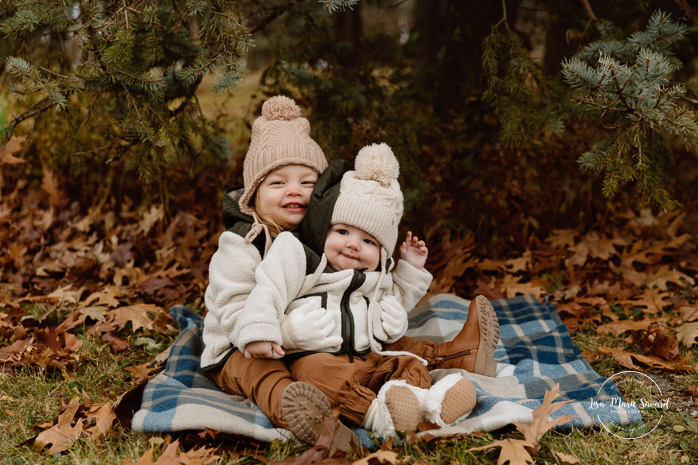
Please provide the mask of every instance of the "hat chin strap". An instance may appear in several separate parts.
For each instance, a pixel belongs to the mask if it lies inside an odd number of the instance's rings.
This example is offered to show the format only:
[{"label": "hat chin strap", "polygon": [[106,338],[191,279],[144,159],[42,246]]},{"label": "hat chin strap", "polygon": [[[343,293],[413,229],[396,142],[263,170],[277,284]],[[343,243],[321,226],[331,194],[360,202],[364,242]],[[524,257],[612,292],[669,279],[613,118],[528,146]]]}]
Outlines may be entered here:
[{"label": "hat chin strap", "polygon": [[383,356],[410,356],[418,359],[424,366],[428,366],[428,362],[424,359],[410,352],[404,351],[383,351],[373,336],[373,314],[377,306],[379,311],[381,311],[380,306],[376,304],[381,284],[386,273],[387,251],[381,246],[381,252],[382,258],[386,258],[381,264],[381,273],[377,282],[375,291],[369,305],[368,312],[368,323],[369,335],[368,335],[370,347],[373,353]]},{"label": "hat chin strap", "polygon": [[252,216],[254,220],[251,229],[247,234],[244,239],[246,244],[248,244],[255,240],[262,231],[263,230],[265,234],[265,246],[263,258],[265,257],[271,246],[272,240],[268,227],[268,226],[260,221],[256,213],[257,212],[252,211]]}]

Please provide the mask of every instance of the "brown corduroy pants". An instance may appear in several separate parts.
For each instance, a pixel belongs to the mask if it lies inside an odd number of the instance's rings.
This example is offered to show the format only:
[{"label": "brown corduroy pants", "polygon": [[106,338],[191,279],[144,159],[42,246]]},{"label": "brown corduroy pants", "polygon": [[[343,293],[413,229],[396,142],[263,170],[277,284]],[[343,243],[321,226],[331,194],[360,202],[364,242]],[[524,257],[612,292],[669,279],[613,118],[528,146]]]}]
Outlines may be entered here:
[{"label": "brown corduroy pants", "polygon": [[244,353],[236,349],[229,357],[224,365],[208,372],[214,381],[225,391],[231,394],[246,397],[256,405],[278,427],[287,428],[281,409],[281,399],[284,389],[294,381],[286,365],[281,360],[267,359],[246,359]]},{"label": "brown corduroy pants", "polygon": [[371,353],[365,354],[366,361],[354,355],[352,363],[347,354],[337,355],[320,353],[306,356],[289,363],[289,369],[294,380],[312,384],[323,392],[328,398],[332,407],[338,409],[341,421],[346,425],[357,426],[361,425],[370,406],[380,388],[388,381],[401,379],[412,385],[423,388],[429,388],[431,384],[428,370],[416,358],[408,356],[384,357]]},{"label": "brown corduroy pants", "polygon": [[[224,365],[208,372],[214,381],[226,392],[249,398],[276,426],[287,428],[281,409],[281,397],[285,388],[294,381],[301,381],[315,386],[327,396],[333,408],[338,408],[341,422],[347,425],[360,426],[371,403],[382,386],[388,381],[402,379],[415,386],[429,388],[431,384],[428,370],[415,358],[409,356],[385,357],[370,353],[365,355],[365,361],[355,355],[350,362],[348,355],[336,355],[320,353],[302,357],[285,364],[282,360],[262,359],[246,359],[243,353],[236,349]],[[430,341],[420,341],[405,336],[395,343],[384,346],[384,350],[404,350],[415,354],[432,363],[436,345]]]}]

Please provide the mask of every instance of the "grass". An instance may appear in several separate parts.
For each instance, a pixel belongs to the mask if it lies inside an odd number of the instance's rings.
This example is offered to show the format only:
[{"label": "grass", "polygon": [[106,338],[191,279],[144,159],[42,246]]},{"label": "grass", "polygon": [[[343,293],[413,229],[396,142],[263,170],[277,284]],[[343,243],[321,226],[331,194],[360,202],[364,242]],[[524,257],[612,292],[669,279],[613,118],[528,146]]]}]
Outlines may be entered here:
[{"label": "grass", "polygon": [[[141,347],[118,354],[112,353],[108,345],[80,330],[78,336],[84,344],[79,354],[83,357],[72,372],[50,371],[38,368],[25,368],[0,374],[0,456],[5,464],[123,464],[127,458],[135,463],[153,446],[156,460],[170,441],[169,436],[137,434],[117,426],[106,437],[96,440],[81,438],[65,452],[57,454],[36,451],[32,446],[21,444],[38,432],[32,426],[55,420],[63,404],[80,395],[77,381],[92,402],[106,402],[131,389],[134,381],[125,369],[129,365],[140,364],[155,358]],[[671,403],[667,411],[644,411],[643,420],[648,423],[657,421],[663,415],[658,427],[645,438],[634,440],[620,439],[602,428],[571,431],[567,434],[550,430],[543,438],[537,463],[562,463],[553,452],[576,456],[582,463],[614,464],[625,463],[662,464],[696,463],[698,456],[698,426],[695,418],[680,410],[682,403]],[[491,433],[413,444],[400,449],[400,456],[414,463],[446,464],[497,463],[499,448],[478,452],[468,450],[505,438],[523,439],[523,435],[511,425]],[[267,460],[279,460],[300,455],[307,447],[287,442],[276,441],[260,449]],[[601,337],[590,329],[576,334],[573,339],[581,349],[603,345],[624,348],[622,338]],[[661,373],[675,388],[672,398],[686,397],[685,390],[698,383],[698,373],[680,374]],[[593,363],[595,370],[606,377],[623,370],[611,357],[603,357]],[[253,458],[232,452],[221,452],[220,464],[248,465],[261,462]]]}]

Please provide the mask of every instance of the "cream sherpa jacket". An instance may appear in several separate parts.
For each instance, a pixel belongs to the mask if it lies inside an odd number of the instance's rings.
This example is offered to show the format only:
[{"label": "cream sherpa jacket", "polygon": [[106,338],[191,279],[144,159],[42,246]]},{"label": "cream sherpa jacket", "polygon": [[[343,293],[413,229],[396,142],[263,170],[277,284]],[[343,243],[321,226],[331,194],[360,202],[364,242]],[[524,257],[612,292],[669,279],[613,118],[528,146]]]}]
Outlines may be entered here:
[{"label": "cream sherpa jacket", "polygon": [[[284,232],[275,239],[267,255],[255,271],[257,285],[248,297],[243,314],[236,318],[237,327],[232,328],[233,343],[242,350],[247,343],[262,340],[275,342],[283,347],[288,354],[296,353],[294,341],[288,339],[288,335],[280,330],[282,320],[295,309],[312,299],[318,299],[321,307],[327,309],[333,316],[336,325],[330,336],[339,335],[343,340],[342,345],[322,348],[315,351],[334,353],[347,352],[357,354],[365,353],[373,349],[377,353],[374,336],[381,341],[390,343],[398,339],[388,340],[381,327],[379,315],[381,307],[375,304],[369,312],[370,302],[378,285],[377,303],[388,294],[394,296],[406,311],[410,311],[426,293],[432,280],[432,275],[424,269],[418,270],[403,260],[399,261],[393,273],[367,272],[348,270],[306,276],[306,254],[302,243],[290,233]],[[382,268],[386,266],[385,257],[382,253]],[[374,312],[372,322],[369,327],[370,312]],[[373,327],[373,335],[368,329]]]},{"label": "cream sherpa jacket", "polygon": [[[238,340],[240,331],[246,323],[239,323],[244,314],[243,309],[248,296],[255,286],[255,270],[262,261],[260,253],[252,243],[245,243],[244,237],[226,230],[220,236],[218,249],[211,258],[209,269],[209,284],[205,293],[205,302],[208,312],[204,321],[203,340],[205,347],[201,356],[201,366],[204,370],[212,368],[222,362],[234,347],[240,347]],[[276,331],[278,339],[281,339],[277,318],[272,318],[267,321],[260,321],[252,330],[261,334],[268,330]]]}]

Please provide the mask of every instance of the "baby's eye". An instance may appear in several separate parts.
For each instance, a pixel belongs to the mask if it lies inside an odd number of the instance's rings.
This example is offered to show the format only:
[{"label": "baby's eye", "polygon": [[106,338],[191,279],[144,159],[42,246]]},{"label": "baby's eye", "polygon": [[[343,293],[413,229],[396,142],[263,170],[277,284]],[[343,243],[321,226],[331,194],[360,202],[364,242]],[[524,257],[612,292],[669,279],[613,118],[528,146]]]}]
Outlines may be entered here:
[{"label": "baby's eye", "polygon": [[372,240],[368,239],[364,239],[363,241],[367,244],[370,245],[374,245],[374,242]]},{"label": "baby's eye", "polygon": [[345,229],[338,229],[336,232],[341,235],[348,235],[348,231]]},{"label": "baby's eye", "polygon": [[303,185],[314,186],[316,183],[313,181],[306,181],[302,182]]}]

